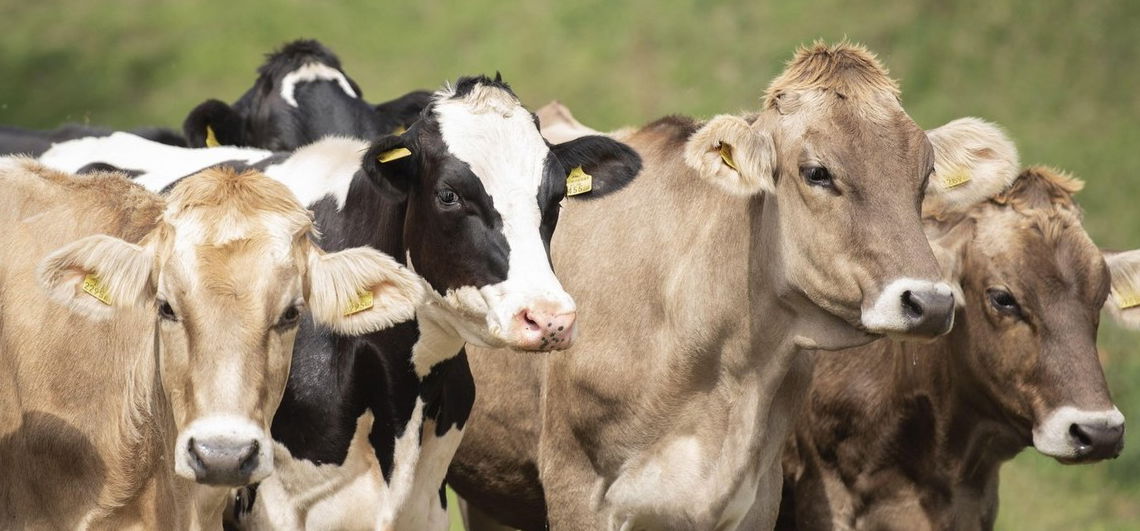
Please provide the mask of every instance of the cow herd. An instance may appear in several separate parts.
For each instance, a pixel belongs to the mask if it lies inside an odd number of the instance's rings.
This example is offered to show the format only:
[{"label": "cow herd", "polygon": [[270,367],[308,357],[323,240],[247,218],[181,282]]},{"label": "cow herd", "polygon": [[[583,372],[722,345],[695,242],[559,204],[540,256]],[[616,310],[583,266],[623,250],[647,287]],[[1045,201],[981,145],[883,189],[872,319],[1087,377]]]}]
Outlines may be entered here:
[{"label": "cow herd", "polygon": [[7,227],[0,255],[0,529],[448,529],[446,485],[458,492],[468,529],[991,529],[996,521],[999,467],[1027,446],[1067,464],[1116,458],[1124,445],[1124,417],[1113,404],[1098,357],[1096,338],[1102,306],[1125,327],[1140,329],[1140,251],[1102,251],[1087,236],[1075,197],[1083,182],[1044,165],[1021,168],[1016,146],[999,126],[965,117],[925,132],[904,112],[899,88],[873,54],[858,45],[816,43],[798,50],[752,112],[702,120],[673,116],[603,134],[580,123],[558,102],[532,113],[501,77],[476,76],[374,105],[324,45],[302,39],[269,54],[252,87],[232,104],[211,98],[191,110],[180,133],[150,126],[123,132],[70,124],[49,132],[0,127],[0,176]]}]

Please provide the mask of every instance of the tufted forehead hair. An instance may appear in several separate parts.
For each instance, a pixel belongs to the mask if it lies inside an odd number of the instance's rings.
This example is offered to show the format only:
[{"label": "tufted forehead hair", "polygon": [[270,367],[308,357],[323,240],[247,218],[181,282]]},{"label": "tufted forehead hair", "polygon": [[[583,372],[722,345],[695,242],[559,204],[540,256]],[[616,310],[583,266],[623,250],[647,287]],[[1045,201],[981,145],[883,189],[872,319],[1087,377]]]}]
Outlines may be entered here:
[{"label": "tufted forehead hair", "polygon": [[999,204],[1008,205],[1019,211],[1028,212],[1035,210],[1045,210],[1058,209],[1079,211],[1073,195],[1084,188],[1084,182],[1063,171],[1044,166],[1031,166],[1022,171],[1009,187],[995,196],[992,200]]},{"label": "tufted forehead hair", "polygon": [[340,60],[333,52],[316,40],[306,39],[288,43],[279,49],[267,54],[265,62],[256,70],[262,79],[267,81],[280,78],[309,64],[314,63],[322,64],[337,70],[342,70]]},{"label": "tufted forehead hair", "polygon": [[775,108],[779,97],[786,93],[814,90],[832,91],[842,98],[863,101],[875,101],[883,95],[888,95],[897,101],[901,93],[898,84],[890,78],[887,69],[881,65],[875,55],[863,46],[845,41],[831,45],[817,40],[809,46],[799,48],[782,73],[771,82],[765,94],[765,108]]},{"label": "tufted forehead hair", "polygon": [[297,200],[287,187],[255,170],[238,171],[227,166],[207,169],[180,181],[167,197],[167,205],[161,220],[180,232],[178,238],[187,244],[196,245],[222,246],[235,240],[255,238],[285,238],[291,241],[295,236],[313,231],[313,222],[310,214]]},{"label": "tufted forehead hair", "polygon": [[473,77],[461,77],[454,86],[447,85],[442,89],[436,92],[433,100],[436,105],[451,103],[462,103],[468,106],[472,113],[479,114],[494,112],[508,119],[515,112],[521,111],[526,112],[521,102],[507,83],[503,82],[497,75],[494,80],[482,75]]}]

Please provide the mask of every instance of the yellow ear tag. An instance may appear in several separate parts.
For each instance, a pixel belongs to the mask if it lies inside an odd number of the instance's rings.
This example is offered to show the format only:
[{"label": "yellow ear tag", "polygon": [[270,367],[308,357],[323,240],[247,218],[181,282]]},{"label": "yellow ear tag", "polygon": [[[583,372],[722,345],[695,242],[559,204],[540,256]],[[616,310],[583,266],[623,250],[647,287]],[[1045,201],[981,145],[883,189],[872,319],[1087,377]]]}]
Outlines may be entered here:
[{"label": "yellow ear tag", "polygon": [[206,128],[206,137],[205,141],[206,147],[216,147],[221,146],[220,142],[217,139],[214,131],[211,126],[207,125]]},{"label": "yellow ear tag", "polygon": [[374,298],[373,293],[369,290],[365,290],[360,293],[357,299],[350,304],[344,314],[344,316],[349,316],[369,309],[374,306]]},{"label": "yellow ear tag", "polygon": [[592,191],[592,176],[584,172],[581,166],[576,166],[569,174],[566,181],[566,196],[572,196],[586,193]]},{"label": "yellow ear tag", "polygon": [[109,287],[105,284],[94,274],[87,274],[83,280],[82,290],[106,305],[111,306],[111,301],[109,294]]},{"label": "yellow ear tag", "polygon": [[1117,299],[1118,305],[1121,310],[1140,306],[1140,293],[1129,293],[1127,294],[1118,294]]},{"label": "yellow ear tag", "polygon": [[380,154],[377,158],[378,162],[385,163],[402,158],[406,157],[411,155],[411,151],[406,148],[395,148],[397,149],[390,150]]},{"label": "yellow ear tag", "polygon": [[739,171],[733,159],[732,150],[732,146],[725,143],[721,143],[719,148],[719,152],[720,156],[725,164],[734,170]]},{"label": "yellow ear tag", "polygon": [[949,174],[943,181],[943,187],[946,189],[954,188],[962,185],[970,181],[972,177],[967,169],[959,168],[957,170]]}]

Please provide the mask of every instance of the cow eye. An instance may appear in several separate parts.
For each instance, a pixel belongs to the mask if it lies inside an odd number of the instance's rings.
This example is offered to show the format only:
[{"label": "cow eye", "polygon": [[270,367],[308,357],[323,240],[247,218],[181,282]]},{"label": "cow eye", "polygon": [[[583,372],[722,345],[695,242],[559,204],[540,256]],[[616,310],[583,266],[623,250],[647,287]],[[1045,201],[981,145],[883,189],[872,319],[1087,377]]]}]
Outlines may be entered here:
[{"label": "cow eye", "polygon": [[158,307],[158,313],[161,318],[168,321],[177,321],[178,318],[172,307],[168,302],[164,300],[160,300]]},{"label": "cow eye", "polygon": [[449,189],[442,189],[437,192],[437,199],[444,205],[453,206],[459,203],[459,196],[453,191]]},{"label": "cow eye", "polygon": [[832,176],[826,168],[821,166],[806,166],[800,168],[801,175],[809,185],[827,188],[833,188],[834,184]]},{"label": "cow eye", "polygon": [[1010,316],[1021,317],[1022,314],[1021,309],[1015,297],[1008,290],[997,288],[992,288],[987,291],[987,297],[992,307],[999,312]]},{"label": "cow eye", "polygon": [[300,314],[300,310],[295,304],[285,309],[277,322],[276,326],[280,328],[290,328],[294,326],[299,322]]}]

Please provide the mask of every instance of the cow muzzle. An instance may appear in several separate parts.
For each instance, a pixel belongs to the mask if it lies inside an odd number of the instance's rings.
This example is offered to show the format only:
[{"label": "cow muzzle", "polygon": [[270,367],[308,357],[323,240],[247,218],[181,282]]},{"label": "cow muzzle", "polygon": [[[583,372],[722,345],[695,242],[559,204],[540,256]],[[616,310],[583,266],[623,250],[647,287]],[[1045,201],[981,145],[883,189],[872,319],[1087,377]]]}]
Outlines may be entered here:
[{"label": "cow muzzle", "polygon": [[895,280],[886,286],[871,306],[863,309],[860,322],[869,332],[909,338],[933,338],[946,333],[952,328],[956,306],[952,288],[946,283],[905,278]]},{"label": "cow muzzle", "polygon": [[1121,412],[1115,407],[1110,410],[1100,411],[1086,411],[1066,406],[1053,411],[1043,423],[1033,428],[1033,444],[1038,451],[1067,464],[1087,463],[1119,457],[1124,445],[1125,421]]},{"label": "cow muzzle", "polygon": [[561,350],[571,347],[575,331],[576,311],[564,311],[559,313],[555,311],[547,311],[537,308],[525,308],[513,316],[508,334],[508,342],[512,347],[520,350],[535,351]]},{"label": "cow muzzle", "polygon": [[264,479],[273,471],[272,442],[264,431],[244,419],[224,417],[202,419],[194,422],[180,433],[176,445],[175,470],[178,475],[203,484],[225,486],[241,486]]}]

